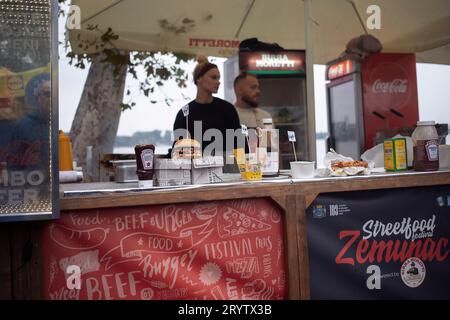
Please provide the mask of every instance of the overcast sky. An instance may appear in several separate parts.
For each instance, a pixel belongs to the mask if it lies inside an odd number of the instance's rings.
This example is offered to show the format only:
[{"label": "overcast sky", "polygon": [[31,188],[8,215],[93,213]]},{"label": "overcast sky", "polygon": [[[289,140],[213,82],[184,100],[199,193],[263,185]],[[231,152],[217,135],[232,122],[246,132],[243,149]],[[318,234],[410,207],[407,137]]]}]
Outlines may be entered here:
[{"label": "overcast sky", "polygon": [[[177,112],[188,101],[195,97],[196,87],[190,80],[187,89],[179,89],[175,83],[169,83],[159,90],[155,91],[156,100],[163,101],[157,104],[151,104],[146,96],[136,97],[137,105],[131,110],[124,111],[121,116],[118,133],[120,135],[131,135],[137,131],[147,131],[156,129],[163,130],[170,130]],[[418,64],[417,69],[419,104],[419,114],[420,120],[433,120],[443,123],[450,123],[450,66],[423,64]],[[61,56],[59,67],[59,114],[60,128],[65,131],[69,131],[83,88],[87,74],[87,70],[81,70],[68,65],[68,61],[65,57]],[[315,72],[316,127],[318,132],[327,131],[326,114],[325,81],[325,66],[315,65]],[[173,105],[167,106],[164,102],[164,94],[174,99]],[[136,85],[129,76],[126,83],[133,88]],[[214,61],[221,67],[224,60],[219,58]],[[187,71],[191,74],[195,63],[191,63]],[[221,86],[218,97],[223,97],[223,84]],[[183,95],[189,98],[184,100]]]},{"label": "overcast sky", "polygon": [[[156,129],[163,130],[171,130],[175,116],[180,108],[195,97],[196,89],[191,76],[195,63],[190,63],[186,70],[190,76],[187,89],[179,89],[175,83],[168,83],[163,87],[155,91],[151,99],[162,101],[157,104],[151,104],[148,97],[140,96],[135,99],[136,105],[133,109],[122,112],[118,131],[118,135],[131,135],[137,131],[147,131]],[[423,64],[417,64],[417,71],[419,106],[419,120],[434,120],[441,123],[450,123],[450,66]],[[87,75],[87,69],[83,70],[70,66],[62,48],[60,46],[59,75],[59,125],[62,130],[69,132]],[[316,131],[321,132],[327,131],[326,111],[325,76],[325,65],[316,65],[314,69],[315,75]],[[60,41],[64,40],[64,19],[60,18],[59,35]],[[222,66],[225,59],[217,58],[212,60],[218,65],[223,75],[223,70]],[[126,86],[132,88],[138,85],[128,76]],[[175,101],[169,107],[163,102],[166,95]],[[221,85],[217,96],[223,99],[223,85]]]}]

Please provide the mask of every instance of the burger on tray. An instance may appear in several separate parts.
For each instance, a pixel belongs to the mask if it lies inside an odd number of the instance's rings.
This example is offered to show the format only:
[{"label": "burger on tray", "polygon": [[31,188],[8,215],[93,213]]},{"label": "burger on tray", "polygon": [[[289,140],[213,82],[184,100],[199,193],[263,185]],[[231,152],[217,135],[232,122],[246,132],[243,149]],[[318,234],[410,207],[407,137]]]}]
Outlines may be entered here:
[{"label": "burger on tray", "polygon": [[216,156],[202,157],[202,148],[200,143],[193,139],[181,139],[176,142],[172,150],[171,159],[155,159],[156,181],[157,186],[166,186],[198,184],[204,184],[222,182],[223,170],[224,163],[222,156]]},{"label": "burger on tray", "polygon": [[202,156],[202,149],[201,144],[197,141],[193,139],[181,139],[176,142],[173,148],[172,153],[172,159],[194,159],[201,158]]},{"label": "burger on tray", "polygon": [[346,157],[342,155],[337,153],[332,149],[326,154],[324,159],[324,163],[326,167],[326,171],[318,172],[320,176],[345,176],[364,175],[368,175],[370,174],[374,164],[372,163],[361,160],[354,160],[350,157]]}]

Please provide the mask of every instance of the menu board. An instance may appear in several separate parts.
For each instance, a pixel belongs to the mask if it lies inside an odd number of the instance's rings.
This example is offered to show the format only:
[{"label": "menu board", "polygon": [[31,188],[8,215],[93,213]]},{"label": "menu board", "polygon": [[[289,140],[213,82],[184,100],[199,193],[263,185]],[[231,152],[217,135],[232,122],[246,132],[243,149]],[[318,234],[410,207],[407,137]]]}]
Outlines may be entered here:
[{"label": "menu board", "polygon": [[107,300],[116,299],[149,300],[199,299],[216,300],[233,299],[266,300],[283,299],[287,297],[284,245],[283,221],[281,212],[269,199],[247,199],[185,204],[85,210],[66,212],[56,221],[49,224],[44,233],[43,243],[45,298],[55,300]]},{"label": "menu board", "polygon": [[58,128],[57,119],[57,105],[56,84],[53,80],[56,74],[56,58],[57,40],[56,36],[57,6],[56,1],[42,0],[26,1],[16,0],[12,1],[0,0],[0,221],[35,219],[55,216],[58,212],[56,202],[58,197],[57,182],[54,178],[57,172],[57,159],[54,155],[56,149],[55,142]]}]

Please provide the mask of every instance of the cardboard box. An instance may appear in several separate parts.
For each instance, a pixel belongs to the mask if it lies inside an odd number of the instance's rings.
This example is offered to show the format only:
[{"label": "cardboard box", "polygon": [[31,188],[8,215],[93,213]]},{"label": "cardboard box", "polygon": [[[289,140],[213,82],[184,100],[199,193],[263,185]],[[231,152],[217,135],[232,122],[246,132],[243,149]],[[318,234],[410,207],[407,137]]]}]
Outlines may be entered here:
[{"label": "cardboard box", "polygon": [[223,175],[223,170],[224,162],[223,157],[219,156],[212,156],[210,157],[205,157],[197,159],[192,159],[192,184],[205,184],[223,182],[221,178]]},{"label": "cardboard box", "polygon": [[154,164],[155,169],[154,180],[154,186],[166,186],[187,185],[191,185],[191,160],[187,159],[178,159],[180,160],[168,159],[156,158]]},{"label": "cardboard box", "polygon": [[407,156],[407,146],[405,138],[393,138],[391,139],[384,139],[383,147],[384,149],[384,167],[386,171],[404,171],[408,170],[407,163],[408,163]]}]

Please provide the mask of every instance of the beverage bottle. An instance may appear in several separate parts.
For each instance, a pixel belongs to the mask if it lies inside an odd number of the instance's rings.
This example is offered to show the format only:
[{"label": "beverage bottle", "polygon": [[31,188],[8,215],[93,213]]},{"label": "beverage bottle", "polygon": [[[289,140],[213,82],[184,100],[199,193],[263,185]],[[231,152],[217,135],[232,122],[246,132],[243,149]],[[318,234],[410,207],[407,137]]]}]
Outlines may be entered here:
[{"label": "beverage bottle", "polygon": [[435,125],[435,121],[417,121],[417,126],[412,135],[413,147],[413,167],[415,171],[437,171],[439,168],[439,139]]},{"label": "beverage bottle", "polygon": [[69,171],[73,170],[73,164],[72,147],[71,142],[69,136],[65,135],[63,131],[59,130],[59,168],[60,171]]},{"label": "beverage bottle", "polygon": [[264,118],[263,121],[263,127],[261,130],[260,147],[265,148],[267,153],[263,168],[262,170],[263,176],[279,176],[279,144],[277,130],[273,126],[273,122],[271,118]]},{"label": "beverage bottle", "polygon": [[136,164],[137,170],[136,172],[138,177],[139,183],[139,187],[153,187],[154,162],[154,158],[155,146],[151,144],[146,144],[144,145],[135,145]]}]

